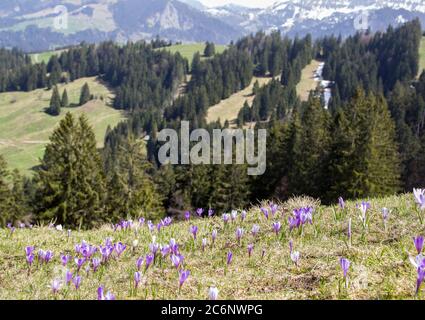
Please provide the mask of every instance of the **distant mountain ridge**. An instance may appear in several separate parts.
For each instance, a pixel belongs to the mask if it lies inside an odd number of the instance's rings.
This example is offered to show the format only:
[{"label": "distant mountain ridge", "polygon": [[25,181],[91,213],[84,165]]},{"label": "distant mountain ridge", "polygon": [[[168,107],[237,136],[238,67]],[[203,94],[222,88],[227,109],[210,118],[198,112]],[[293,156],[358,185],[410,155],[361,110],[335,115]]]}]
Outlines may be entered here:
[{"label": "distant mountain ridge", "polygon": [[[248,8],[237,5],[229,5],[210,8],[195,0],[51,0],[47,1],[31,0],[1,0],[0,5],[0,47],[18,47],[27,51],[40,51],[78,43],[82,41],[97,42],[110,39],[115,41],[124,42],[129,40],[152,39],[158,35],[167,40],[187,42],[213,41],[217,43],[226,44],[246,34],[260,30],[266,31],[279,30],[291,36],[309,33],[316,37],[331,33],[346,36],[357,31],[356,24],[367,13],[367,26],[374,30],[384,30],[389,24],[396,25],[418,17],[425,26],[425,1],[417,0],[374,1],[370,0],[286,0],[278,2],[265,9]],[[68,28],[57,28],[56,22],[62,9],[67,11]],[[361,24],[362,29],[366,24]]]}]

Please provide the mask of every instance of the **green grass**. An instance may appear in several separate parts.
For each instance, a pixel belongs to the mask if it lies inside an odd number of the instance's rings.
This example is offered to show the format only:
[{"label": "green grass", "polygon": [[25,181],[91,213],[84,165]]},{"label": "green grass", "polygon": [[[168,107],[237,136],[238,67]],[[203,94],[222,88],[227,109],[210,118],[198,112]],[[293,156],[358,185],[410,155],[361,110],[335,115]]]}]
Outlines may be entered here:
[{"label": "green grass", "polygon": [[[0,229],[0,276],[1,282],[0,299],[95,299],[98,286],[103,285],[120,299],[207,299],[209,286],[216,286],[219,290],[219,298],[236,300],[253,299],[414,299],[416,271],[409,261],[409,255],[414,256],[416,251],[412,240],[413,236],[424,234],[424,226],[419,222],[412,194],[377,199],[370,199],[371,207],[367,214],[369,222],[368,229],[364,231],[355,202],[347,202],[345,210],[322,206],[308,199],[293,199],[283,204],[276,215],[267,220],[257,207],[252,208],[243,222],[239,214],[235,221],[225,225],[221,217],[206,219],[193,218],[188,222],[173,222],[171,226],[150,232],[145,225],[130,231],[115,231],[108,225],[89,231],[72,231],[69,240],[66,231],[59,231],[53,228],[38,226],[31,229],[17,229],[12,235],[8,229]],[[74,245],[84,240],[93,245],[102,245],[108,236],[115,242],[120,241],[127,245],[126,251],[119,257],[102,266],[96,273],[81,271],[82,281],[80,290],[64,285],[55,298],[48,286],[53,279],[64,279],[66,268],[61,266],[60,253],[74,254]],[[138,290],[133,289],[133,276],[136,269],[135,262],[138,257],[146,255],[152,239],[160,244],[167,244],[172,237],[176,240],[184,257],[184,269],[190,270],[190,275],[183,287],[178,290],[178,274],[168,258],[157,257],[154,264],[144,273]],[[289,231],[287,221],[292,209],[307,204],[314,205],[313,224],[308,224],[301,230]],[[32,244],[37,249],[54,251],[54,259],[46,265],[38,265],[36,261],[30,271],[26,265],[24,247]],[[348,289],[345,288],[339,261],[342,256],[349,259],[351,264],[348,274]],[[300,256],[298,267],[291,262],[288,243],[291,239]],[[381,207],[388,207],[391,211],[385,230],[381,213]],[[271,230],[274,220],[282,222],[282,229],[277,237]],[[352,240],[350,245],[347,240],[347,220],[352,218]],[[189,230],[190,225],[199,226],[198,239],[194,242]],[[235,238],[235,230],[239,227],[245,231],[240,244]],[[255,238],[250,232],[254,223],[260,226],[260,233]],[[228,251],[233,251],[233,262],[226,268],[226,256]],[[218,236],[215,244],[210,243],[212,229],[218,229]],[[252,257],[248,257],[246,246],[251,243],[255,244]],[[201,248],[201,238],[209,239],[204,252]],[[72,260],[67,268],[75,272],[75,264]],[[418,298],[425,298],[424,287]],[[138,240],[137,246],[132,248],[133,240]]]},{"label": "green grass", "polygon": [[[203,53],[205,48],[205,44],[203,43],[196,43],[192,44],[187,44],[173,45],[169,47],[163,48],[160,49],[169,51],[173,53],[179,52],[183,57],[187,59],[191,62],[193,58],[193,55],[197,52],[201,53],[201,56]],[[216,51],[216,53],[221,53],[225,50],[227,46],[223,45],[215,45]]]},{"label": "green grass", "polygon": [[420,55],[419,72],[419,76],[425,68],[425,37],[422,37],[422,39],[420,47]]},{"label": "green grass", "polygon": [[320,62],[316,60],[312,60],[310,64],[305,67],[302,71],[301,78],[300,82],[297,84],[296,89],[299,96],[302,101],[307,101],[310,93],[311,91],[316,89],[318,85],[318,82],[314,80],[314,72],[318,69]]},{"label": "green grass", "polygon": [[29,92],[9,92],[0,94],[0,152],[6,159],[10,168],[17,169],[26,174],[30,173],[30,169],[39,163],[39,158],[43,156],[44,149],[54,128],[65,115],[69,111],[77,116],[82,113],[86,114],[95,132],[99,148],[103,145],[104,134],[108,125],[113,126],[125,118],[120,111],[113,109],[110,105],[113,95],[105,86],[94,78],[83,78],[65,85],[59,85],[59,90],[61,94],[66,86],[70,103],[78,104],[81,87],[88,81],[91,93],[97,98],[80,107],[63,108],[60,116],[54,117],[47,114],[43,111],[48,106],[52,94],[51,90],[40,89]]},{"label": "green grass", "polygon": [[43,62],[47,64],[52,56],[55,55],[59,56],[64,50],[56,50],[52,51],[49,51],[38,53],[29,54],[33,63],[39,63]]},{"label": "green grass", "polygon": [[247,101],[251,107],[255,97],[252,93],[253,88],[256,81],[258,80],[260,87],[264,86],[273,79],[270,77],[265,77],[259,78],[254,76],[250,85],[244,89],[239,91],[232,95],[228,98],[221,101],[217,104],[208,108],[207,119],[207,123],[216,122],[219,118],[222,125],[227,119],[230,123],[236,120],[240,109],[243,107],[245,101]]}]

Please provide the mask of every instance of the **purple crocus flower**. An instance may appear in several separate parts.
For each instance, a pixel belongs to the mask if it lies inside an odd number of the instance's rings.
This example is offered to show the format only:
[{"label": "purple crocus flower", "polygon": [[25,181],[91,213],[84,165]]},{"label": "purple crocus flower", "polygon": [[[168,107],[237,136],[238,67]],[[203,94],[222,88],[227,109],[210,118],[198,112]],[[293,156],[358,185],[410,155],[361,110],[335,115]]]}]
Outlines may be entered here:
[{"label": "purple crocus flower", "polygon": [[167,217],[163,219],[163,225],[166,226],[170,226],[172,222],[172,218],[171,217]]},{"label": "purple crocus flower", "polygon": [[226,224],[230,219],[230,215],[226,213],[222,215],[223,222]]},{"label": "purple crocus flower", "polygon": [[25,254],[28,256],[32,254],[33,254],[33,253],[35,249],[35,247],[33,246],[29,246],[25,247]]},{"label": "purple crocus flower", "polygon": [[179,247],[174,238],[171,238],[169,244],[170,248],[170,252],[175,253],[173,254],[177,254],[179,251]]},{"label": "purple crocus flower", "polygon": [[232,221],[235,221],[237,217],[237,213],[238,214],[236,210],[232,210],[231,213],[231,217]]},{"label": "purple crocus flower", "polygon": [[85,262],[87,260],[84,258],[75,258],[74,260],[77,266],[77,272],[79,271]]},{"label": "purple crocus flower", "polygon": [[218,233],[216,229],[215,228],[212,232],[212,243],[215,243],[215,241],[217,237],[217,233]]},{"label": "purple crocus flower", "polygon": [[425,276],[425,268],[423,268],[419,267],[417,270],[417,275],[416,290],[416,294],[418,294],[421,285],[424,280]]},{"label": "purple crocus flower", "polygon": [[68,286],[71,282],[73,278],[73,273],[69,270],[67,270],[65,277],[66,286],[67,284]]},{"label": "purple crocus flower", "polygon": [[216,287],[210,287],[209,290],[209,300],[217,300],[218,298],[219,291],[218,290]]},{"label": "purple crocus flower", "polygon": [[239,243],[244,233],[244,229],[240,228],[237,228],[236,233],[236,238]]},{"label": "purple crocus flower", "polygon": [[232,263],[233,254],[230,250],[227,254],[227,265],[230,265],[231,261]]},{"label": "purple crocus flower", "polygon": [[364,202],[364,201],[359,205],[356,206],[361,210],[360,220],[361,220],[364,227],[366,228],[367,224],[367,211],[370,207],[370,203],[368,202]]},{"label": "purple crocus flower", "polygon": [[281,229],[281,223],[279,222],[274,222],[272,226],[273,226],[273,230],[276,234],[277,236],[278,234]]},{"label": "purple crocus flower", "polygon": [[202,208],[198,208],[196,211],[196,212],[199,217],[201,217],[204,211],[204,209]]},{"label": "purple crocus flower", "polygon": [[179,268],[179,267],[181,264],[183,259],[182,256],[173,254],[170,258],[172,263],[175,268]]},{"label": "purple crocus flower", "polygon": [[266,208],[263,207],[261,208],[260,209],[266,218],[267,220],[269,217],[269,210]]},{"label": "purple crocus flower", "polygon": [[142,217],[138,219],[139,226],[142,226],[145,222],[145,218]]},{"label": "purple crocus flower", "polygon": [[72,256],[68,255],[61,254],[60,259],[61,257],[61,262],[63,266],[66,266],[71,259],[71,257]]},{"label": "purple crocus flower", "polygon": [[154,255],[156,255],[159,249],[159,245],[157,243],[153,242],[154,243],[149,244],[149,248],[150,252]]},{"label": "purple crocus flower", "polygon": [[213,209],[209,209],[208,212],[208,216],[210,217],[214,215],[214,210]]},{"label": "purple crocus flower", "polygon": [[136,261],[136,266],[137,270],[141,271],[140,270],[142,265],[143,265],[144,259],[143,257],[139,257]]},{"label": "purple crocus flower", "polygon": [[169,253],[170,255],[171,249],[172,248],[168,245],[164,245],[161,249],[161,251],[162,257],[166,257]]},{"label": "purple crocus flower", "polygon": [[34,255],[32,253],[28,255],[26,255],[26,260],[29,266],[30,268],[33,263],[34,259]]},{"label": "purple crocus flower", "polygon": [[241,220],[244,221],[246,219],[247,213],[244,209],[241,213]]},{"label": "purple crocus flower", "polygon": [[137,288],[141,280],[141,276],[140,272],[136,271],[134,275],[135,288]]},{"label": "purple crocus flower", "polygon": [[76,274],[72,281],[76,289],[77,290],[78,290],[81,284],[81,276],[77,275]]},{"label": "purple crocus flower", "polygon": [[150,232],[154,231],[155,227],[155,226],[152,222],[151,220],[148,220],[147,224],[149,231],[152,231]]},{"label": "purple crocus flower", "polygon": [[388,219],[390,211],[389,210],[389,209],[384,207],[383,209],[382,207],[381,213],[382,211],[382,216],[385,223]]},{"label": "purple crocus flower", "polygon": [[254,246],[253,244],[248,244],[247,248],[249,257],[251,257]]},{"label": "purple crocus flower", "polygon": [[96,272],[98,268],[100,265],[100,260],[97,258],[93,258],[92,261],[93,272]]},{"label": "purple crocus flower", "polygon": [[182,270],[178,273],[180,274],[179,281],[179,287],[181,288],[185,281],[186,281],[190,274],[190,271],[188,270]]},{"label": "purple crocus flower", "polygon": [[415,197],[415,201],[418,205],[421,211],[425,209],[425,189],[413,189],[414,197]]},{"label": "purple crocus flower", "polygon": [[119,258],[124,251],[125,251],[126,247],[126,245],[120,242],[116,244],[115,245],[115,250],[117,253],[117,254]]},{"label": "purple crocus flower", "polygon": [[258,233],[260,229],[260,227],[258,225],[254,224],[251,230],[252,235],[255,237]]},{"label": "purple crocus flower", "polygon": [[340,208],[340,209],[344,210],[345,206],[345,203],[343,198],[341,197],[339,197],[338,200],[338,204]]},{"label": "purple crocus flower", "polygon": [[340,265],[343,271],[343,274],[344,278],[347,278],[348,271],[350,266],[350,261],[348,259],[344,258],[340,258]]},{"label": "purple crocus flower", "polygon": [[196,240],[198,229],[198,227],[193,225],[190,227],[190,232],[193,236],[194,240]]},{"label": "purple crocus flower", "polygon": [[188,220],[186,221],[190,220],[190,213],[191,212],[187,211],[185,213],[185,220]]},{"label": "purple crocus flower", "polygon": [[154,260],[154,255],[152,254],[147,254],[145,260],[145,269],[146,271],[153,262]]},{"label": "purple crocus flower", "polygon": [[278,205],[273,203],[270,204],[270,209],[272,216],[274,216],[278,210]]},{"label": "purple crocus flower", "polygon": [[59,280],[58,279],[54,279],[51,284],[50,286],[52,290],[53,294],[55,294],[60,290],[61,284]]},{"label": "purple crocus flower", "polygon": [[293,261],[296,266],[298,266],[300,255],[301,254],[297,251],[292,251],[290,255],[291,260]]},{"label": "purple crocus flower", "polygon": [[103,286],[99,286],[97,290],[97,294],[98,300],[115,300],[115,296],[111,293],[108,291],[105,295],[104,292],[104,288]]},{"label": "purple crocus flower", "polygon": [[416,236],[418,237],[413,237],[413,241],[416,249],[418,253],[419,254],[420,254],[423,248],[424,242],[424,237],[422,236]]},{"label": "purple crocus flower", "polygon": [[53,252],[49,250],[47,250],[44,255],[44,262],[47,263],[51,261],[53,257]]}]

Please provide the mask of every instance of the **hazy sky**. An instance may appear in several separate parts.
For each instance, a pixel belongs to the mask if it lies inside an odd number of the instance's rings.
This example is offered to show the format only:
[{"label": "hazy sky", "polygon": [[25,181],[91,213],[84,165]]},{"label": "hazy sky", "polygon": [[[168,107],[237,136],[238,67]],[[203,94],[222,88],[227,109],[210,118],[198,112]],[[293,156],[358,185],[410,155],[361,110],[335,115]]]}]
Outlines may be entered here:
[{"label": "hazy sky", "polygon": [[200,0],[204,5],[211,6],[217,6],[226,4],[231,3],[247,6],[252,7],[265,7],[270,5],[277,1],[278,0]]}]

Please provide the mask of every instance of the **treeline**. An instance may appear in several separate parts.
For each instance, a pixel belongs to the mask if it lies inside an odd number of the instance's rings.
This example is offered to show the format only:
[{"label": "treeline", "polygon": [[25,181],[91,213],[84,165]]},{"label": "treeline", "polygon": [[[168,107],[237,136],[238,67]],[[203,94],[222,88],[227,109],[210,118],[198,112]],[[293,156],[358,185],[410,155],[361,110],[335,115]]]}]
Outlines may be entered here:
[{"label": "treeline", "polygon": [[333,99],[332,107],[351,98],[359,87],[368,92],[380,92],[387,94],[392,90],[397,82],[409,82],[418,75],[419,57],[419,47],[422,34],[420,22],[416,19],[403,25],[396,29],[390,26],[385,33],[378,32],[374,34],[366,33],[359,33],[345,40],[333,36],[322,39],[318,44],[325,66],[323,72],[324,79],[331,80],[335,82],[332,92]]}]

